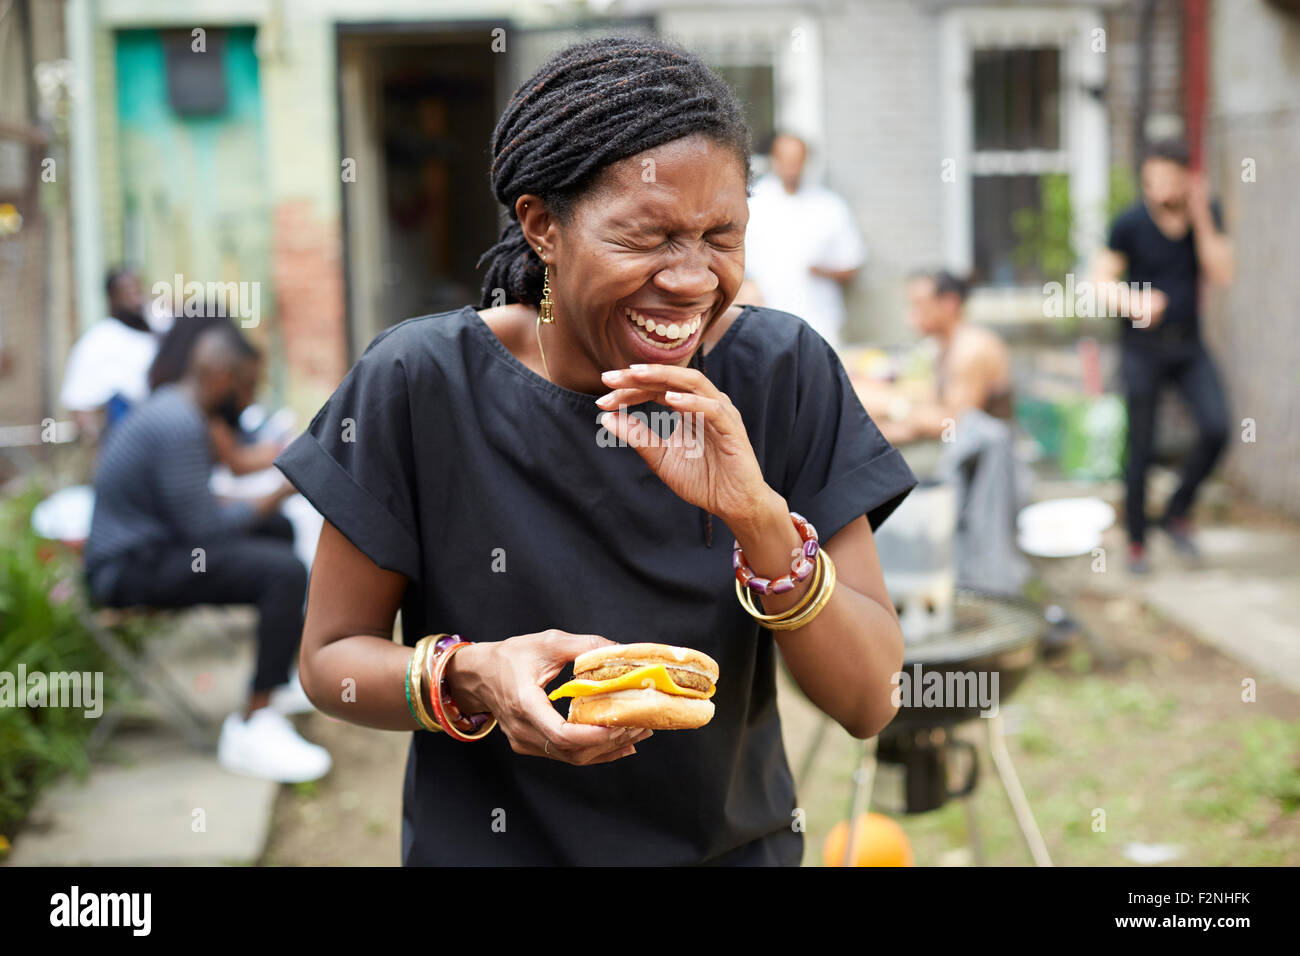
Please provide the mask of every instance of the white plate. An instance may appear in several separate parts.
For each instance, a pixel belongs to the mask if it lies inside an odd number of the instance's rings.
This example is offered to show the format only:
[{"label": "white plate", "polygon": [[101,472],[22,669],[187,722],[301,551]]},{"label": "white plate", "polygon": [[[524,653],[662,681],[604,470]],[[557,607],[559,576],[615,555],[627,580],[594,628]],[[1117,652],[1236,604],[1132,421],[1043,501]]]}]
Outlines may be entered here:
[{"label": "white plate", "polygon": [[1116,515],[1113,507],[1097,498],[1068,498],[1039,502],[1022,509],[1017,518],[1018,541],[1022,550],[1029,554],[1045,557],[1063,557],[1088,553],[1100,545],[1102,533],[1115,522]]},{"label": "white plate", "polygon": [[1101,544],[1102,536],[1100,531],[1084,529],[1079,529],[1071,535],[1059,534],[1019,535],[1017,542],[1022,552],[1032,556],[1051,558],[1061,558],[1089,554]]}]

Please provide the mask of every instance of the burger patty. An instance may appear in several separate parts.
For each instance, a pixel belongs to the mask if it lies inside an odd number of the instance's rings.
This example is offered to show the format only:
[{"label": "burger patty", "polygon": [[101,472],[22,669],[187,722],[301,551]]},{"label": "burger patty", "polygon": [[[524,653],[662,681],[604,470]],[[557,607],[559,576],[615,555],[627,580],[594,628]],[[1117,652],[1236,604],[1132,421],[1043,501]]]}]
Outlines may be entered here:
[{"label": "burger patty", "polygon": [[[714,683],[707,677],[691,672],[665,665],[671,679],[680,686],[706,693]],[[578,679],[598,681],[612,679],[637,669],[643,665],[612,664],[575,675]]]}]

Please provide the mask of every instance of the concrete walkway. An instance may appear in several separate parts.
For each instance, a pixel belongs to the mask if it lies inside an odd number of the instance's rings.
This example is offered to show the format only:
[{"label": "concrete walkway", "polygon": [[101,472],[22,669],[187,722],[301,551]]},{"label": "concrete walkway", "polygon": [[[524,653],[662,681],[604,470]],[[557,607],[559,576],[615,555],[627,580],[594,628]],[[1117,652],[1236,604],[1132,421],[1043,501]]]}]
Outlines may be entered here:
[{"label": "concrete walkway", "polygon": [[[199,865],[255,863],[263,854],[278,784],[233,775],[218,767],[214,753],[200,753],[187,747],[182,737],[158,721],[124,721],[96,762],[84,784],[69,775],[44,790],[5,863],[10,866],[59,865]],[[183,617],[178,631],[158,643],[160,656],[200,710],[218,720],[241,704],[253,664],[252,612],[241,609],[201,609]]]},{"label": "concrete walkway", "polygon": [[[1113,527],[1104,534],[1105,571],[1096,570],[1094,556],[1035,561],[1051,591],[1060,596],[1082,593],[1128,598],[1139,601],[1207,644],[1244,664],[1242,676],[1279,684],[1300,694],[1300,532],[1287,528],[1212,524],[1200,528],[1197,538],[1203,559],[1191,566],[1173,550],[1164,534],[1154,529],[1148,537],[1149,576],[1132,576],[1126,571],[1127,539],[1121,527]],[[1091,491],[1119,508],[1122,496],[1115,482],[1095,488]],[[1040,498],[1090,492],[1045,484],[1038,489]],[[1156,481],[1157,499],[1172,486],[1174,476],[1166,474]],[[1211,492],[1222,496],[1222,487]]]}]

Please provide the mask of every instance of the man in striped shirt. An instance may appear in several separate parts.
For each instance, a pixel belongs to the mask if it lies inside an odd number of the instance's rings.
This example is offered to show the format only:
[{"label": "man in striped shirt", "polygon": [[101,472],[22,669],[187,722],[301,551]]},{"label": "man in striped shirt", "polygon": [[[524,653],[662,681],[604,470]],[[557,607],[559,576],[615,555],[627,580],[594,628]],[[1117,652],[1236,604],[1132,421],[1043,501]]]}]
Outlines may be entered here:
[{"label": "man in striped shirt", "polygon": [[291,783],[317,779],[330,769],[329,753],[299,736],[285,717],[268,706],[272,689],[285,684],[301,634],[307,571],[294,554],[291,525],[276,509],[295,490],[286,483],[274,493],[253,501],[219,502],[208,487],[213,461],[208,424],[215,414],[238,414],[251,402],[261,369],[260,355],[233,326],[211,329],[196,341],[185,376],[178,383],[160,388],[109,433],[97,468],[95,509],[85,551],[86,573],[93,598],[106,606],[182,607],[203,604],[256,604],[259,613],[257,664],[246,709],[224,721],[218,751],[220,763],[233,771]]}]

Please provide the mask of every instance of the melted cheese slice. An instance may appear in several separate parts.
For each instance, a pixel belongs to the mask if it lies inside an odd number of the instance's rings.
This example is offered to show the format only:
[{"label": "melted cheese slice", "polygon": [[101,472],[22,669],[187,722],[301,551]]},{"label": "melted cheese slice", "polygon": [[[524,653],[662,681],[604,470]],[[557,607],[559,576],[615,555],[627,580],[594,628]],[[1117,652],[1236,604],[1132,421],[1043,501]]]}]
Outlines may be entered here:
[{"label": "melted cheese slice", "polygon": [[680,686],[670,676],[665,665],[661,663],[641,667],[612,679],[596,681],[578,678],[564,684],[549,694],[549,700],[556,700],[563,697],[582,697],[619,691],[652,688],[667,694],[702,699],[712,698],[717,688],[711,685],[708,691],[704,692]]}]

